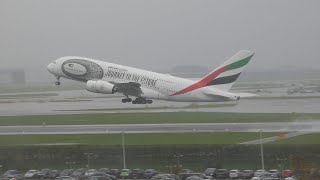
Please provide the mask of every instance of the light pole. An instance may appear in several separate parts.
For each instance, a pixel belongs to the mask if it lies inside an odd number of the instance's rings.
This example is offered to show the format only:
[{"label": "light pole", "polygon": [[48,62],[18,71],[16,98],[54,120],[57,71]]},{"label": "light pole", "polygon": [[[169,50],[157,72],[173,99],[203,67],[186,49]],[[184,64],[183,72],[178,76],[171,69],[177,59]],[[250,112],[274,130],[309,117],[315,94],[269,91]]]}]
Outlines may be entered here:
[{"label": "light pole", "polygon": [[123,160],[123,168],[126,169],[126,158],[125,143],[125,138],[124,134],[125,136],[125,131],[124,131],[120,134],[122,134],[122,146]]},{"label": "light pole", "polygon": [[65,162],[65,164],[68,165],[69,170],[70,168],[71,170],[73,166],[71,165],[73,165],[77,162],[70,161]]},{"label": "light pole", "polygon": [[184,156],[183,155],[179,153],[179,154],[173,156],[177,158],[177,167],[180,168],[180,158]]},{"label": "light pole", "polygon": [[87,167],[89,170],[90,166],[90,156],[94,154],[92,153],[85,153],[83,154],[87,155]]},{"label": "light pole", "polygon": [[261,159],[261,165],[263,171],[265,169],[264,164],[264,153],[263,149],[262,134],[263,130],[261,130],[259,131],[260,139],[260,145]]}]

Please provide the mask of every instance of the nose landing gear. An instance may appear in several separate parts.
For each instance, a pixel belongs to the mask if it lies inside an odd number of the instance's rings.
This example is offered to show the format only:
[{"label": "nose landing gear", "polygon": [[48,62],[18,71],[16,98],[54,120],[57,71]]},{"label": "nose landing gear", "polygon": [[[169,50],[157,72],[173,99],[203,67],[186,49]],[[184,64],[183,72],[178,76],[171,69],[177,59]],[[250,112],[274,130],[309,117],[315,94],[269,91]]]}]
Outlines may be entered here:
[{"label": "nose landing gear", "polygon": [[56,77],[57,81],[55,83],[56,87],[57,86],[61,85],[60,78],[61,77]]}]

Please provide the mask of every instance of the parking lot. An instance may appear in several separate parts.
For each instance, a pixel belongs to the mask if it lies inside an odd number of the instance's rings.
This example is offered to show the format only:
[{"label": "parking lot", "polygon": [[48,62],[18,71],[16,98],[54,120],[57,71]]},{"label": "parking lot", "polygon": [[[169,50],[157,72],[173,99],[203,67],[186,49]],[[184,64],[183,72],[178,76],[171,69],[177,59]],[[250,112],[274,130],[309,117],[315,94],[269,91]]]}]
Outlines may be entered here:
[{"label": "parking lot", "polygon": [[[41,170],[28,170],[27,172],[23,172],[16,170],[7,170],[1,177],[1,179],[6,180],[10,180],[39,179],[43,180],[47,179],[66,180],[106,180],[129,179],[140,179],[163,180],[202,180],[233,179],[272,180],[278,180],[282,179],[289,180],[295,180],[293,172],[290,170],[286,170],[280,171],[276,169],[270,170],[269,171],[263,170],[244,170],[242,171],[234,169],[234,170],[219,169],[213,168],[208,168],[202,172],[194,172],[189,169],[183,169],[179,170],[179,173],[174,174],[171,172],[170,174],[166,173],[160,172],[154,169],[149,169],[145,170],[141,169],[121,169],[123,170],[115,169],[104,168],[96,169],[88,169],[84,168],[74,169],[54,170],[46,168]],[[320,177],[320,170],[311,172],[314,178]]]}]

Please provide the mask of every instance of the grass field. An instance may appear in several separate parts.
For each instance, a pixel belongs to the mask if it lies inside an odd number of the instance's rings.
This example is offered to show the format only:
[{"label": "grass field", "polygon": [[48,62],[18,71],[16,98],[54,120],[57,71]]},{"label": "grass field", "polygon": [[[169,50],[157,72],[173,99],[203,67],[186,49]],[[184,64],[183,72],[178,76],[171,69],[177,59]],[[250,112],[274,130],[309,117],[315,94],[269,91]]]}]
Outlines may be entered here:
[{"label": "grass field", "polygon": [[47,115],[25,116],[0,116],[0,126],[29,125],[41,125],[44,123],[47,125],[75,125],[98,124],[139,124],[162,123],[241,123],[246,122],[250,123],[259,122],[288,122],[300,120],[320,119],[320,114],[309,114],[287,113],[221,113],[199,112],[164,112],[162,113],[125,113],[103,114],[88,114],[66,115]]},{"label": "grass field", "polygon": [[[244,133],[224,132],[219,133],[188,133],[166,134],[125,134],[125,140],[127,145],[164,145],[187,144],[185,145],[194,144],[239,144],[237,143],[253,140],[259,138],[257,133]],[[0,146],[21,145],[42,145],[74,144],[93,145],[121,145],[122,141],[122,134],[100,134],[98,135],[10,135],[0,136]],[[264,137],[269,137],[275,135],[275,133],[263,133]]]},{"label": "grass field", "polygon": [[269,143],[270,144],[307,144],[311,145],[316,144],[320,144],[320,133],[310,133],[312,134],[308,134],[294,137],[286,139],[279,140]]}]

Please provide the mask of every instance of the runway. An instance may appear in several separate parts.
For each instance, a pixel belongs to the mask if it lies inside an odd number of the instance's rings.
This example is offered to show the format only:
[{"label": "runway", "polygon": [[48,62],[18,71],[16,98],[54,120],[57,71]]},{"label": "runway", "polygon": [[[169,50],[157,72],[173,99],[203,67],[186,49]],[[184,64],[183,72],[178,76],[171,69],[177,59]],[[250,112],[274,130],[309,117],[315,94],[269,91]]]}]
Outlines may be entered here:
[{"label": "runway", "polygon": [[[189,112],[223,112],[246,113],[318,113],[320,108],[320,93],[304,95],[307,98],[299,98],[295,99],[293,95],[289,97],[284,91],[287,89],[283,89],[276,91],[273,89],[275,92],[268,94],[261,94],[261,97],[269,98],[271,97],[274,99],[242,99],[238,102],[218,103],[198,103],[172,102],[157,100],[156,99],[152,105],[133,105],[129,103],[121,103],[121,97],[110,95],[103,95],[90,93],[84,90],[66,91],[50,91],[49,94],[39,95],[35,93],[27,94],[3,94],[0,98],[0,116],[40,115],[73,114],[100,113],[122,113],[145,112],[176,112],[180,111]],[[318,98],[308,98],[308,96],[314,96]],[[227,104],[228,105],[232,104],[235,106],[222,106]],[[223,105],[221,106],[214,107],[214,105]]]},{"label": "runway", "polygon": [[320,121],[316,121],[312,122],[306,122],[284,123],[201,123],[179,124],[133,124],[111,125],[65,125],[43,126],[0,126],[0,135],[21,135],[26,134],[30,135],[32,134],[36,135],[47,134],[116,134],[125,132],[126,133],[180,133],[195,132],[193,133],[202,132],[258,132],[261,130],[264,132],[320,132]]}]

